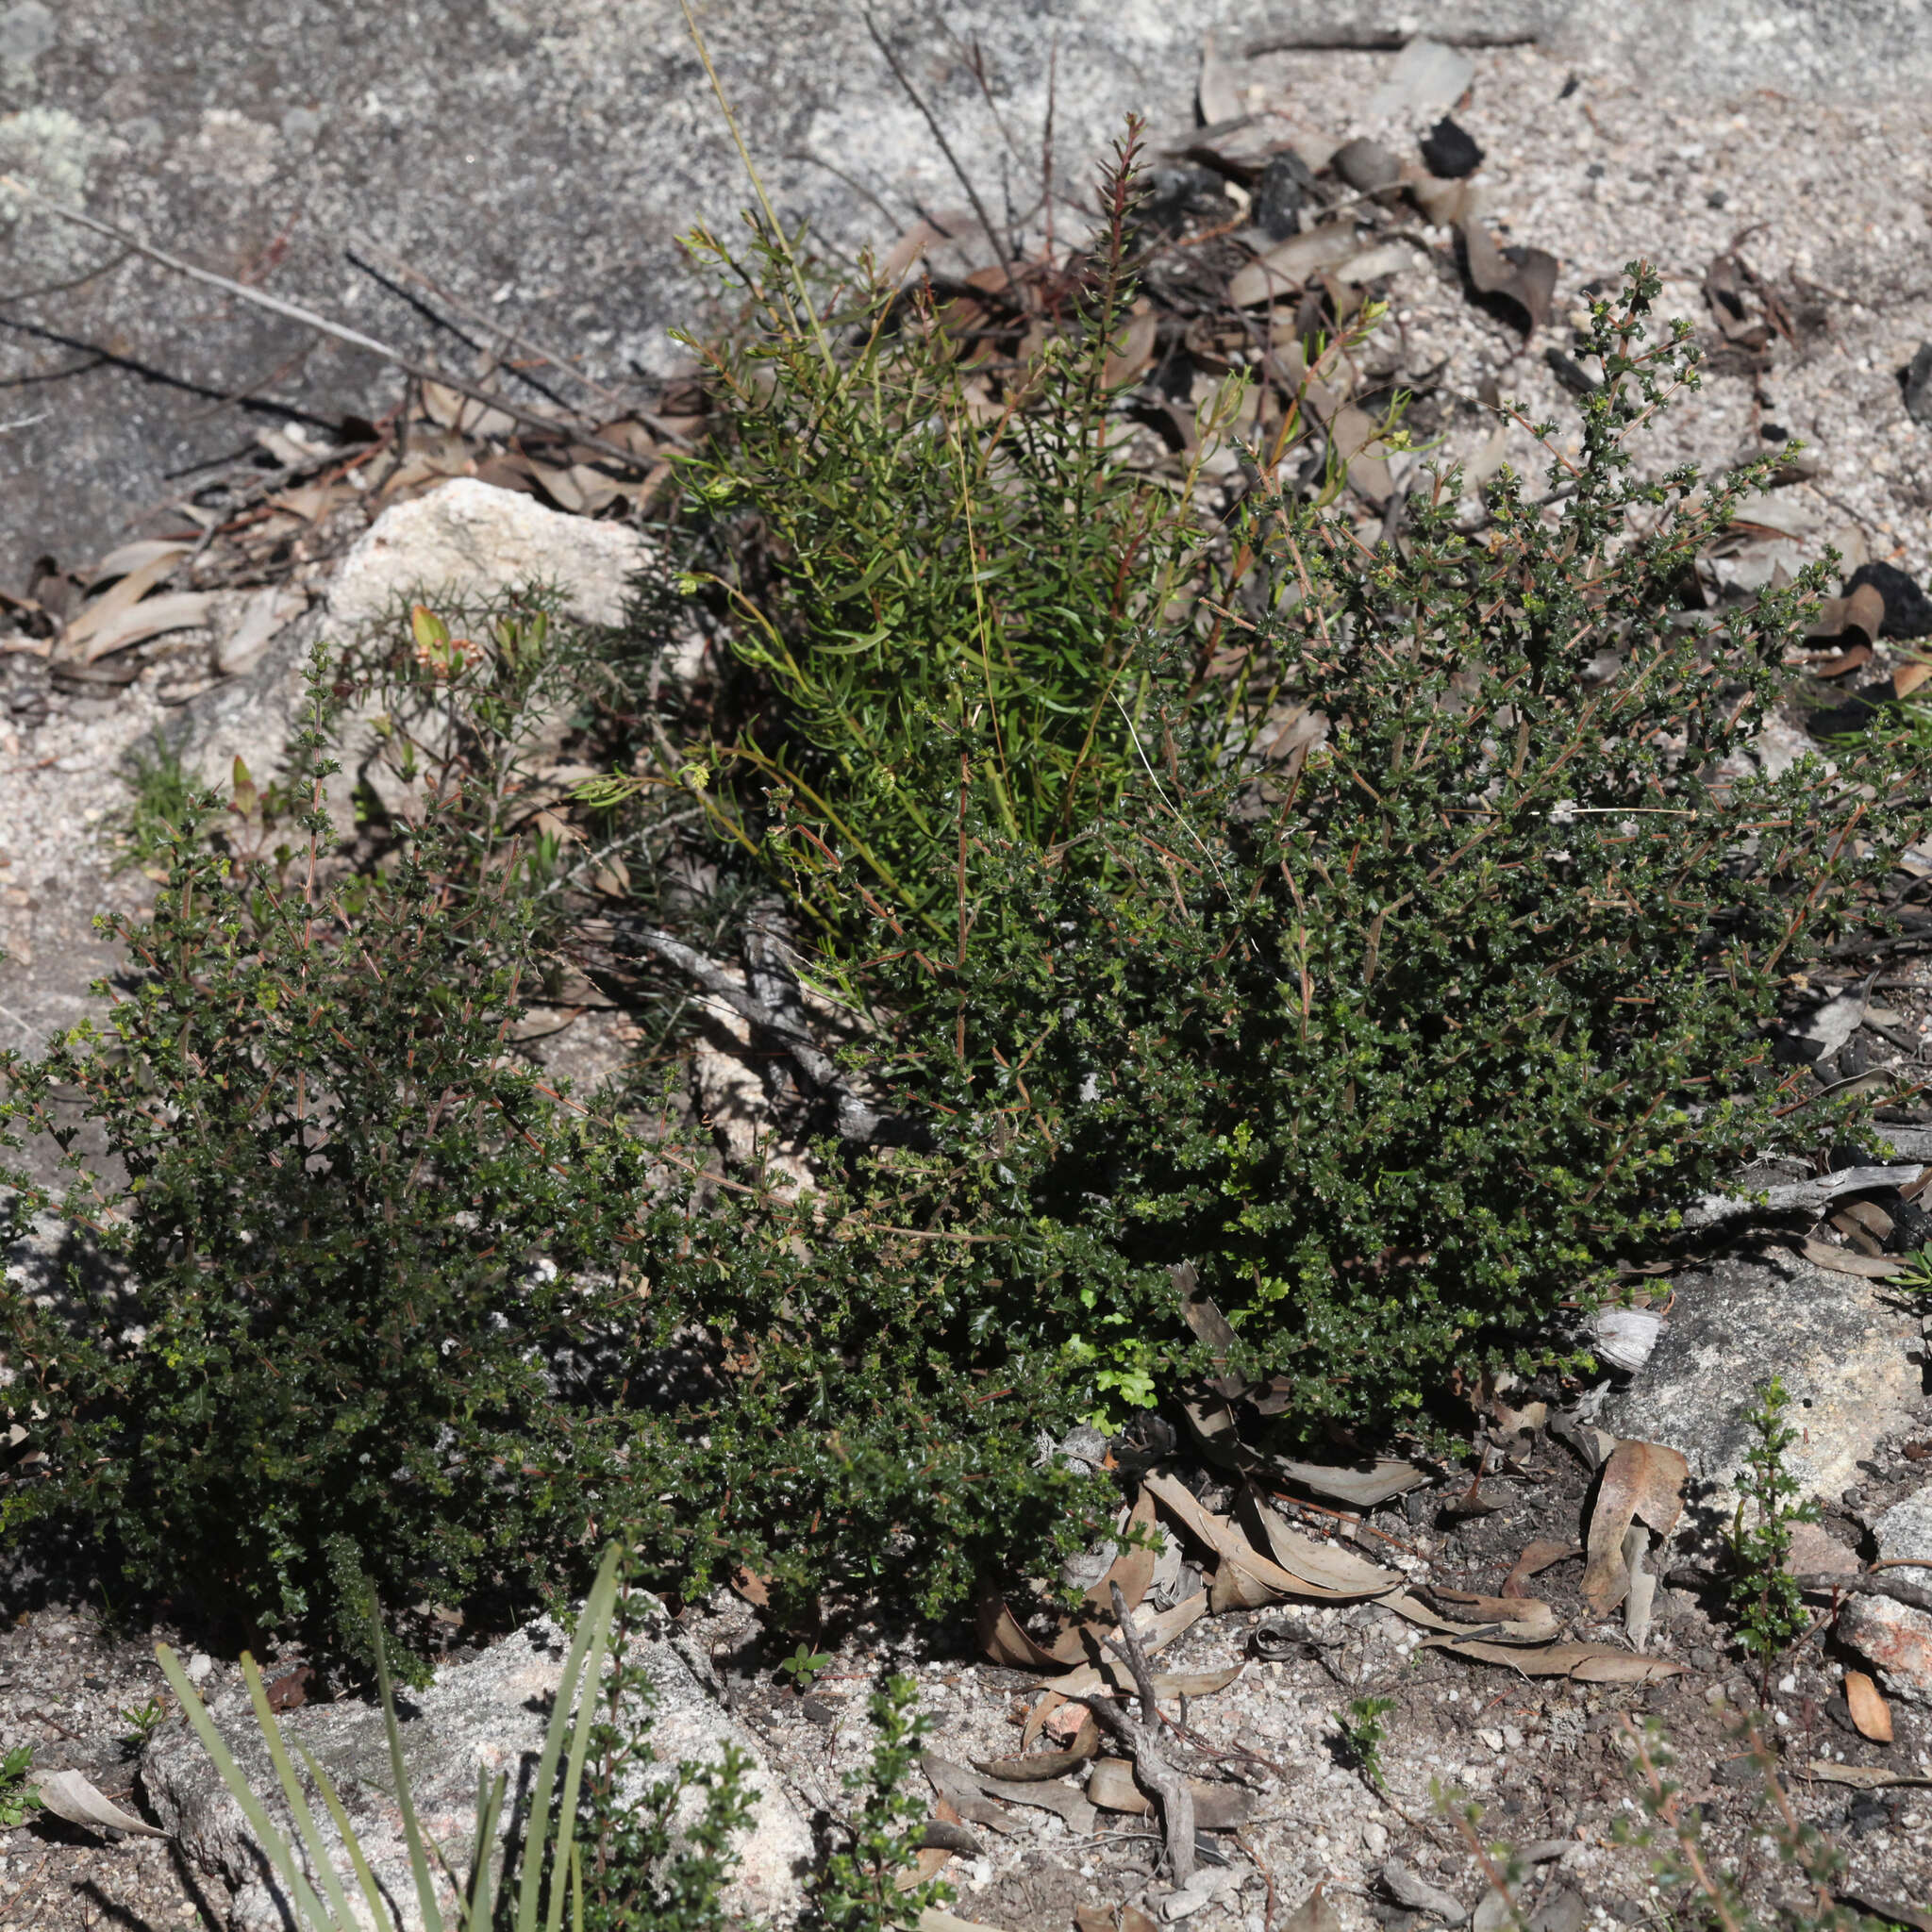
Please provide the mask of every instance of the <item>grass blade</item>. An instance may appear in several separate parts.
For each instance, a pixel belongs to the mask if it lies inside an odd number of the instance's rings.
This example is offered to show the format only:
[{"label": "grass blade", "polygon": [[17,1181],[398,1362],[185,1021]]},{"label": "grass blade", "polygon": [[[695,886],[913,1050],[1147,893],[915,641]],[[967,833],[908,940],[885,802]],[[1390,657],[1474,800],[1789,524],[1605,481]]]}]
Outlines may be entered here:
[{"label": "grass blade", "polygon": [[608,1643],[615,1593],[614,1547],[586,1605],[585,1620],[594,1621],[592,1641],[584,1666],[578,1707],[560,1803],[554,1869],[556,1873],[545,1932],[560,1932],[564,1901],[564,1876],[575,1862],[576,1808],[583,1766],[602,1691],[602,1665]]},{"label": "grass blade", "polygon": [[165,1644],[157,1646],[157,1659],[165,1677],[212,1762],[237,1802],[275,1873],[281,1878],[299,1915],[317,1932],[339,1932],[326,1915],[323,1905],[294,1861],[293,1856],[232,1756],[172,1650]]},{"label": "grass blade", "polygon": [[344,1929],[353,1926],[353,1916],[329,1853],[293,1768],[268,1700],[258,1667],[250,1654],[243,1653],[242,1662],[244,1679],[275,1770],[331,1913]]},{"label": "grass blade", "polygon": [[605,1556],[565,1661],[532,1792],[531,1810],[525,1831],[519,1879],[515,1932],[537,1932],[537,1917],[548,1832],[550,1793],[579,1671],[596,1632],[598,1606],[606,1619],[614,1599],[618,1546],[613,1544]]},{"label": "grass blade", "polygon": [[465,1932],[488,1932],[494,1921],[496,1902],[495,1878],[491,1853],[496,1842],[508,1775],[499,1772],[491,1785],[487,1772],[479,1767],[476,1826],[473,1843],[473,1873],[464,1922]]},{"label": "grass blade", "polygon": [[369,1604],[381,1704],[399,1807],[425,1932],[443,1932],[443,1921],[436,1900],[434,1882],[424,1848],[424,1840],[410,1794],[397,1721],[379,1610],[372,1590]]},{"label": "grass blade", "polygon": [[372,1926],[381,1927],[390,1914],[336,1789],[319,1763],[298,1740],[295,1746],[344,1842],[364,1902],[370,1910]]}]

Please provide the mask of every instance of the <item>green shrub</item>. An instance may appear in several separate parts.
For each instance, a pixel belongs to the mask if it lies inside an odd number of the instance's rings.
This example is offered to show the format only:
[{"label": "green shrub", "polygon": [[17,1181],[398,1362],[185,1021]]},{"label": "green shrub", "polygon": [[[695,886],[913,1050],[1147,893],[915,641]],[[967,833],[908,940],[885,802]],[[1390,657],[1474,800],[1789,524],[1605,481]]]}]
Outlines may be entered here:
[{"label": "green shrub", "polygon": [[[843,1186],[904,1191],[903,1221],[965,1203],[983,1242],[935,1269],[930,1252],[900,1260],[908,1305],[938,1276],[960,1355],[992,1336],[1119,1415],[1203,1366],[1174,1285],[1182,1263],[1234,1324],[1233,1366],[1275,1379],[1268,1408],[1284,1437],[1383,1429],[1419,1412],[1461,1363],[1543,1361],[1566,1350],[1562,1309],[1612,1291],[1617,1264],[1669,1234],[1676,1207],[1758,1149],[1812,1130],[1770,1073],[1764,1038],[1782,977],[1861,910],[1860,893],[1925,824],[1924,780],[1883,733],[1767,778],[1747,758],[1817,575],[1712,625],[1683,620],[1684,577],[1759,474],[1704,489],[1689,471],[1639,481],[1630,441],[1694,372],[1684,333],[1649,323],[1657,278],[1638,269],[1621,305],[1596,304],[1591,346],[1607,372],[1540,507],[1506,471],[1480,531],[1460,530],[1453,479],[1413,498],[1406,543],[1367,548],[1342,520],[1263,478],[1249,492],[1221,554],[1228,583],[1198,603],[1240,637],[1238,675],[1202,678],[1203,633],[1125,540],[1084,582],[1143,616],[1116,650],[1127,753],[1060,833],[1049,812],[1015,836],[1005,801],[1025,790],[991,708],[931,710],[924,756],[951,826],[900,896],[874,868],[870,927],[849,937],[832,921],[810,966],[859,993],[879,1024],[867,1069],[927,1130],[926,1154],[861,1160]],[[767,698],[845,779],[816,821],[799,803],[765,846],[809,913],[863,864],[828,862],[867,797],[873,741],[774,678]],[[900,554],[901,526],[852,491],[839,496],[855,583]],[[1011,516],[982,574],[1024,577],[1030,551],[1024,495],[987,485]],[[918,614],[868,641],[885,683],[922,676]],[[1325,714],[1325,739],[1281,760],[1266,749],[1295,704]],[[790,588],[740,647],[757,664],[794,607]],[[926,950],[914,925],[950,893],[950,945]]]},{"label": "green shrub", "polygon": [[[61,1211],[92,1240],[103,1267],[42,1298],[10,1288],[6,1307],[8,1414],[36,1453],[5,1479],[5,1526],[53,1517],[88,1524],[142,1581],[271,1625],[322,1625],[358,1649],[364,1575],[392,1607],[546,1580],[582,1541],[600,1438],[572,1353],[609,1322],[641,1163],[626,1138],[591,1131],[505,1052],[529,960],[532,908],[505,868],[467,893],[452,888],[466,855],[435,811],[369,876],[330,867],[318,781],[305,856],[289,878],[180,842],[151,919],[119,925],[130,969],[105,1022],[74,1028],[39,1061],[1,1060],[7,1128],[53,1137],[74,1174]],[[24,1201],[39,1194],[25,1175],[8,1176]]]}]

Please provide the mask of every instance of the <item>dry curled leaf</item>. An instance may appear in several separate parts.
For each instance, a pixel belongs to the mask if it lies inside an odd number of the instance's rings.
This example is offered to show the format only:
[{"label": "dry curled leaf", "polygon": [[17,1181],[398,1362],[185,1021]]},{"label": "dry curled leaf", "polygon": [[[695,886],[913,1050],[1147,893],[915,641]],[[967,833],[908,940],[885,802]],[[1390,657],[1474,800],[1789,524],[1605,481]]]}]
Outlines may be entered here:
[{"label": "dry curled leaf", "polygon": [[1932,1776],[1895,1772],[1886,1768],[1834,1763],[1828,1760],[1813,1760],[1806,1766],[1806,1775],[1814,1780],[1829,1782],[1867,1790],[1894,1788],[1932,1789]]},{"label": "dry curled leaf", "polygon": [[1682,1514],[1684,1487],[1689,1475],[1688,1462],[1681,1453],[1665,1445],[1640,1441],[1622,1441],[1604,1466],[1589,1533],[1582,1595],[1593,1612],[1605,1616],[1622,1601],[1629,1589],[1630,1574],[1624,1556],[1624,1541],[1634,1520],[1640,1520],[1660,1537],[1668,1534]]},{"label": "dry curled leaf", "polygon": [[1463,240],[1471,282],[1479,293],[1502,295],[1524,310],[1534,331],[1548,321],[1558,268],[1557,258],[1535,247],[1504,250],[1479,221],[1470,218],[1461,222],[1457,230]]},{"label": "dry curled leaf", "polygon": [[1528,1593],[1524,1587],[1529,1579],[1557,1563],[1585,1554],[1582,1545],[1569,1545],[1537,1539],[1526,1545],[1501,1587],[1500,1593],[1503,1598],[1525,1597]]},{"label": "dry curled leaf", "polygon": [[1404,1585],[1403,1575],[1333,1543],[1315,1539],[1291,1526],[1251,1489],[1242,1493],[1238,1507],[1251,1543],[1306,1587],[1304,1593],[1341,1599],[1374,1597]]},{"label": "dry curled leaf", "polygon": [[1893,1742],[1894,1732],[1890,1707],[1871,1676],[1862,1671],[1847,1670],[1844,1676],[1844,1692],[1851,1716],[1860,1734],[1871,1741],[1887,1744]]},{"label": "dry curled leaf", "polygon": [[112,1829],[135,1836],[164,1840],[169,1834],[125,1811],[111,1802],[78,1771],[66,1770],[44,1776],[39,1786],[42,1805],[51,1814],[72,1824],[97,1829]]},{"label": "dry curled leaf", "polygon": [[1505,1645],[1439,1637],[1424,1640],[1420,1647],[1443,1649],[1453,1654],[1513,1668],[1527,1677],[1563,1676],[1581,1681],[1613,1683],[1648,1683],[1684,1673],[1687,1666],[1671,1660],[1641,1656],[1603,1644],[1573,1642],[1551,1645],[1545,1649],[1516,1649]]},{"label": "dry curled leaf", "polygon": [[991,1661],[1008,1668],[1035,1672],[1051,1671],[1062,1661],[1025,1632],[996,1590],[989,1586],[982,1589],[976,1607],[975,1623],[978,1646]]},{"label": "dry curled leaf", "polygon": [[1090,1711],[1086,1716],[1074,1744],[1065,1750],[1023,1754],[984,1760],[974,1760],[974,1768],[985,1776],[1016,1782],[1039,1782],[1064,1776],[1095,1755],[1099,1744],[1099,1731]]},{"label": "dry curled leaf", "polygon": [[1852,1250],[1836,1247],[1818,1240],[1807,1238],[1802,1241],[1800,1250],[1804,1257],[1822,1270],[1869,1279],[1887,1279],[1901,1273],[1907,1264],[1894,1257],[1871,1257]]},{"label": "dry curled leaf", "polygon": [[[1188,1779],[1188,1784],[1194,1801],[1196,1827],[1206,1830],[1232,1830],[1249,1822],[1257,1810],[1257,1794],[1241,1787]],[[1136,1782],[1132,1764],[1124,1759],[1106,1757],[1096,1759],[1086,1788],[1089,1800],[1099,1808],[1131,1814],[1144,1814],[1152,1810],[1152,1802]]]}]

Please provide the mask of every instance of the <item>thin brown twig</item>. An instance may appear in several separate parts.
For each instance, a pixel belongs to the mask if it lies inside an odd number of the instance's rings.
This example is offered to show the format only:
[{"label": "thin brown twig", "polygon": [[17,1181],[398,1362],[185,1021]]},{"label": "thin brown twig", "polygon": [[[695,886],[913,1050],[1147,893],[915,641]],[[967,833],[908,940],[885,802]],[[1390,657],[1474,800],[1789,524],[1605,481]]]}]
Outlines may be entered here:
[{"label": "thin brown twig", "polygon": [[951,169],[959,181],[991,244],[996,264],[1008,260],[1008,250],[986,209],[976,189],[954,151],[938,119],[910,81],[868,8],[863,14],[868,32],[907,96],[925,121]]},{"label": "thin brown twig", "polygon": [[594,381],[558,353],[469,305],[419,270],[363,241],[359,244],[360,249],[387,272],[417,283],[458,314],[496,335],[503,341],[539,358],[543,363],[572,377],[614,410],[625,407],[624,397]]},{"label": "thin brown twig", "polygon": [[235,298],[375,356],[419,380],[431,381],[507,415],[514,421],[566,437],[634,469],[641,466],[637,454],[588,432],[575,433],[555,417],[528,408],[454,374],[417,361],[390,345],[308,308],[192,264],[88,213],[53,201],[16,176],[0,175],[0,185],[25,195],[58,217],[112,239],[130,250],[179,275],[219,290]]}]

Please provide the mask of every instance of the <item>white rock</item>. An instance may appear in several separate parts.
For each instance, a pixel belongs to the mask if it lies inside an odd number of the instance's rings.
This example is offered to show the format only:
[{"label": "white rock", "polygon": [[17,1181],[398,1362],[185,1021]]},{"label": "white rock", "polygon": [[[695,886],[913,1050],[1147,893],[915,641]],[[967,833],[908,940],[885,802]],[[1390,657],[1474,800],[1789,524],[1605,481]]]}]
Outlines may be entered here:
[{"label": "white rock", "polygon": [[[464,1870],[474,1820],[478,1769],[508,1773],[514,1801],[540,1752],[566,1646],[560,1631],[546,1619],[522,1629],[479,1657],[440,1669],[431,1687],[403,1693],[401,1731],[412,1794],[424,1829]],[[671,1642],[659,1640],[640,1646],[658,1692],[652,1737],[662,1776],[685,1757],[713,1763],[728,1741],[750,1754],[749,1781],[759,1793],[726,1900],[733,1918],[790,1925],[805,1907],[802,1880],[814,1856],[810,1831],[748,1732],[709,1696]],[[145,1756],[140,1781],[156,1816],[213,1886],[230,1932],[283,1932],[292,1921],[241,1810],[185,1723],[168,1724]],[[404,1932],[421,1932],[399,1811],[389,1797],[389,1760],[379,1708],[359,1701],[308,1706],[282,1719],[284,1732],[310,1751],[336,1783],[372,1868],[391,1897],[402,1903]],[[244,1691],[215,1696],[209,1710],[242,1768],[285,1838],[291,1833],[288,1812]],[[349,1881],[347,1858],[337,1849],[334,1858]]]},{"label": "white rock", "polygon": [[460,477],[431,492],[388,509],[352,548],[328,591],[328,613],[332,625],[345,634],[379,621],[406,598],[424,592],[485,595],[537,579],[555,583],[564,594],[566,614],[584,622],[615,625],[623,620],[627,579],[648,554],[645,538],[625,525],[568,515],[543,508],[530,496]]},{"label": "white rock", "polygon": [[186,1667],[186,1674],[192,1682],[198,1686],[206,1682],[213,1671],[213,1661],[210,1656],[205,1653],[196,1652],[191,1657]]},{"label": "white rock", "polygon": [[[1878,1667],[1886,1689],[1908,1702],[1932,1706],[1932,1615],[1882,1596],[1852,1596],[1840,1616],[1839,1634]],[[1881,1558],[1932,1559],[1932,1485],[1926,1485],[1883,1512],[1872,1525]],[[1932,1572],[1907,1570],[1897,1574],[1914,1581],[1924,1581]]]}]

